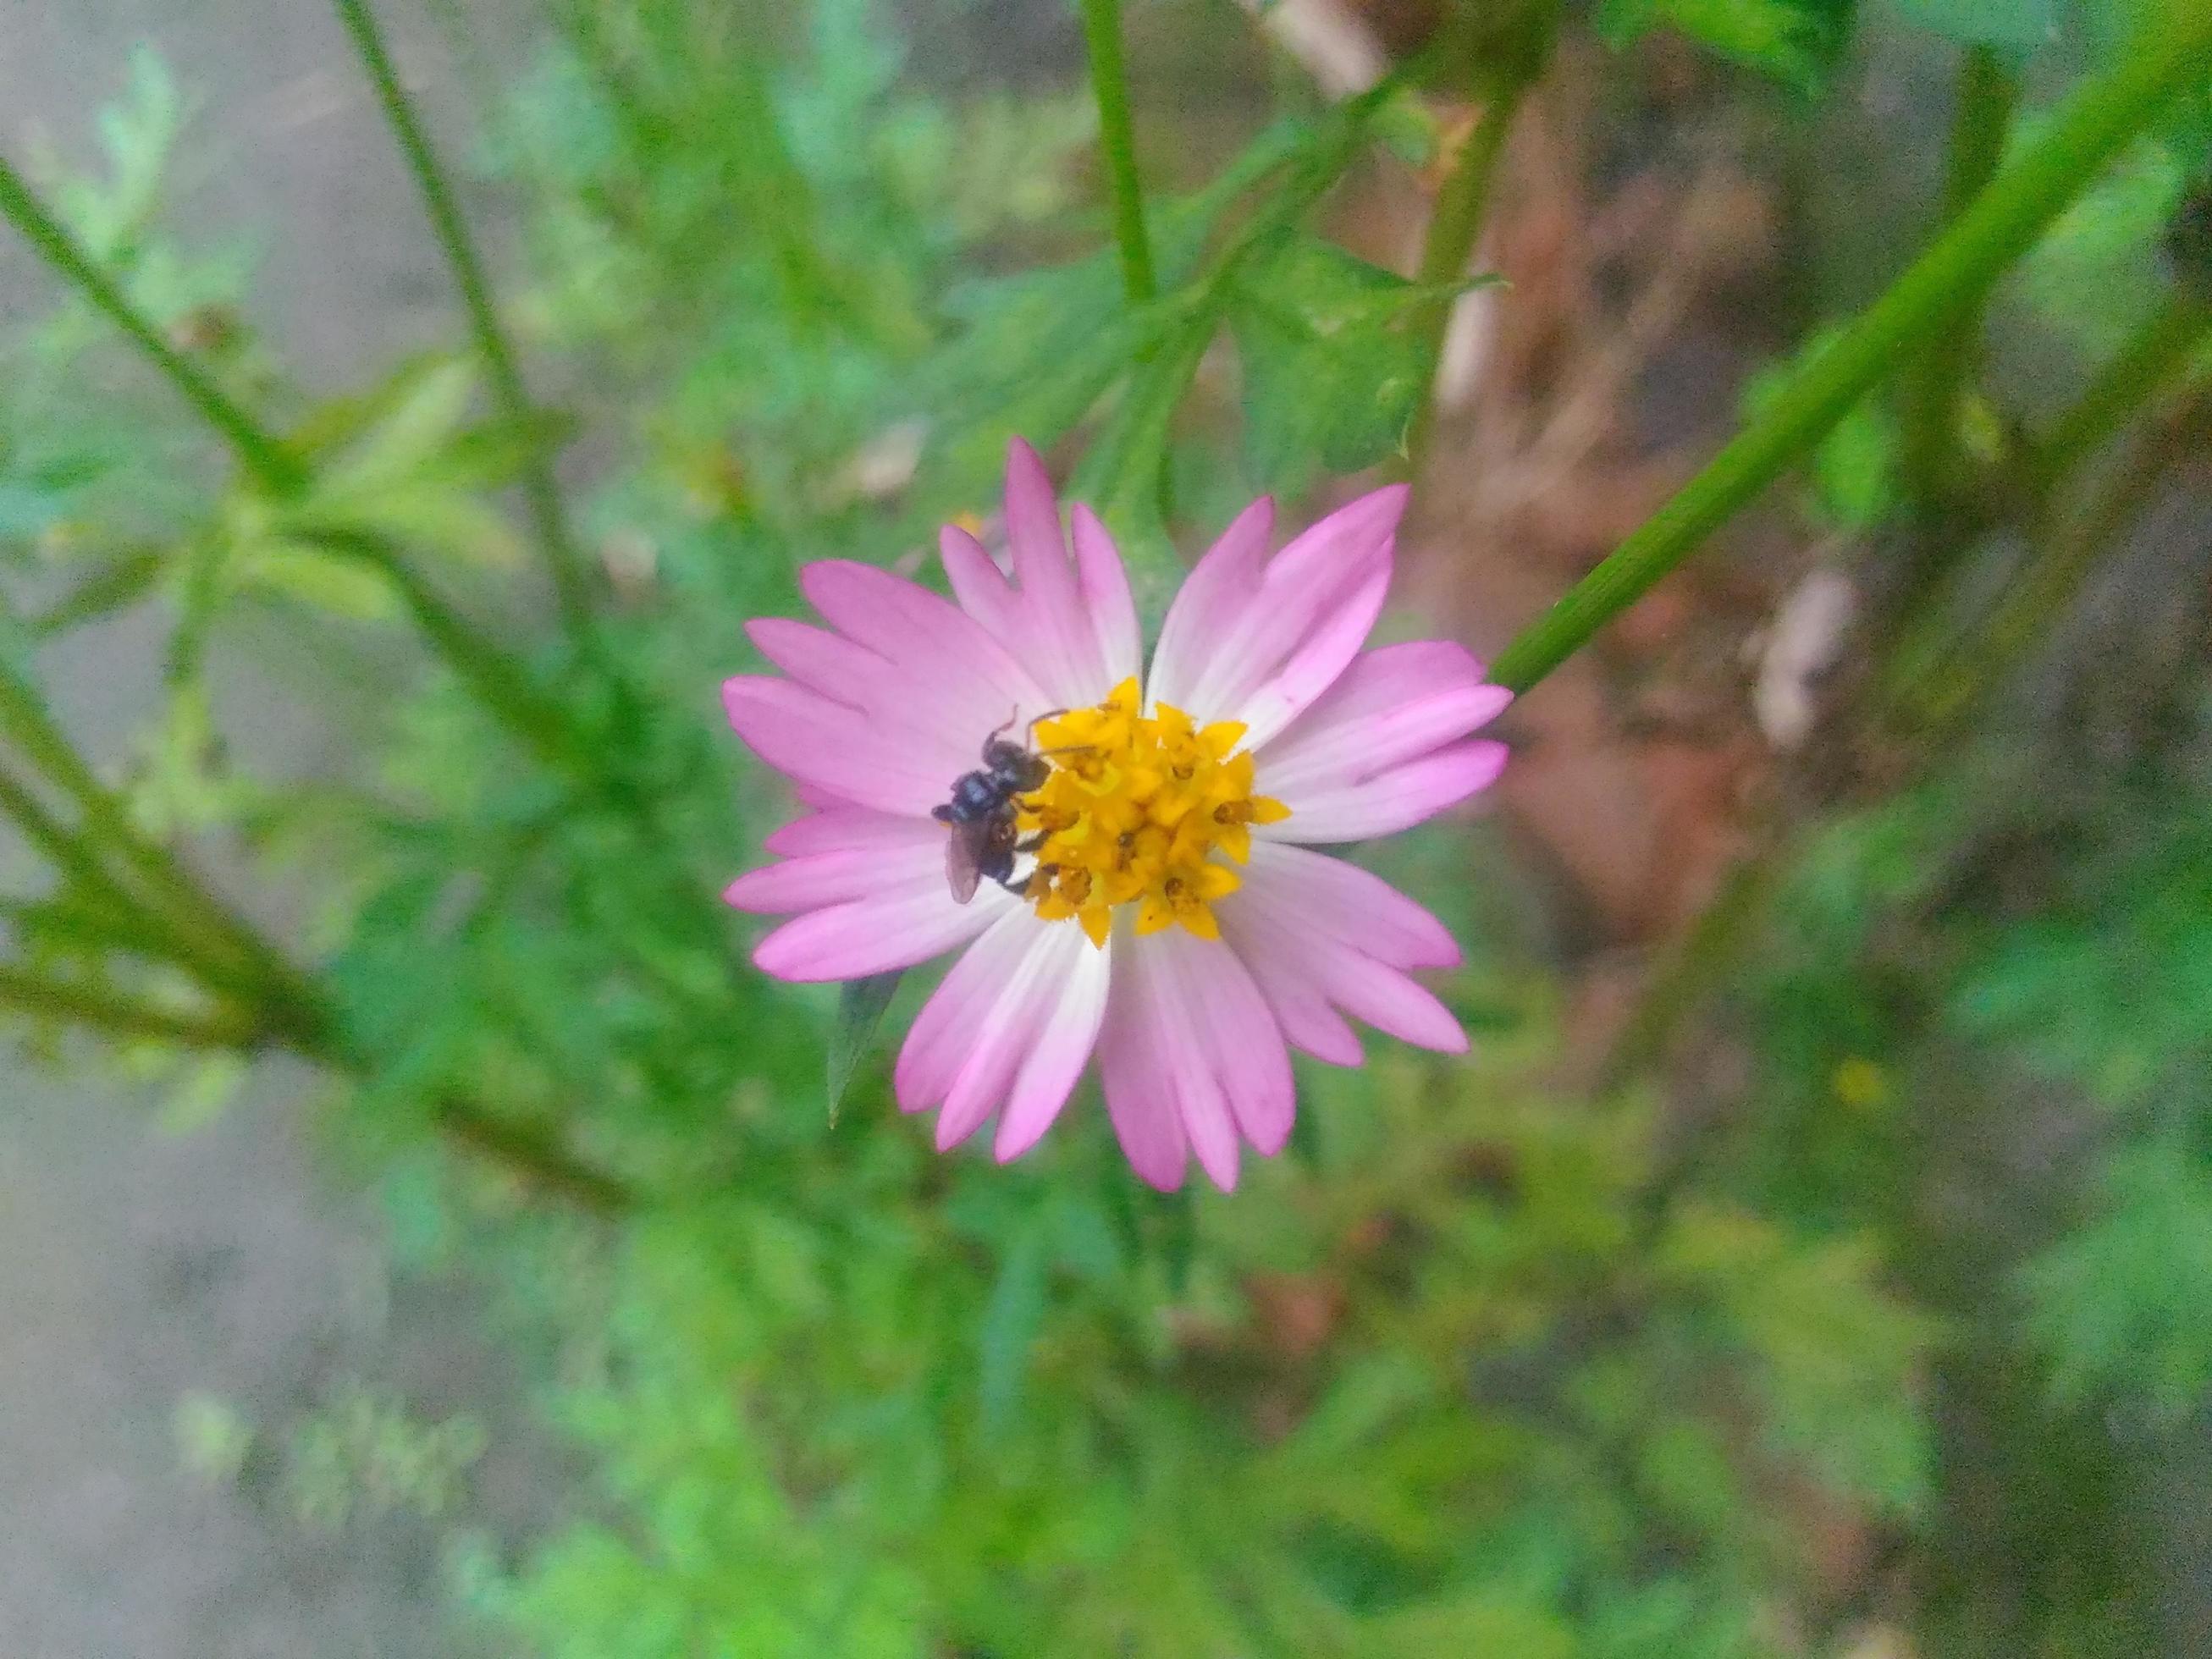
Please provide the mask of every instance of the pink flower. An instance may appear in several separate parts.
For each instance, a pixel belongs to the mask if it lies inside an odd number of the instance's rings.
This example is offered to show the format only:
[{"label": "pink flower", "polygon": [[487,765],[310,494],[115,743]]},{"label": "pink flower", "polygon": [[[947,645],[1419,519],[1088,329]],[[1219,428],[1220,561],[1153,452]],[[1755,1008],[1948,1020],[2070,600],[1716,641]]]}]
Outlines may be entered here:
[{"label": "pink flower", "polygon": [[[1158,1188],[1178,1187],[1190,1152],[1224,1190],[1234,1186],[1243,1141],[1271,1156],[1286,1142],[1296,1104],[1288,1047],[1341,1066],[1363,1059],[1347,1014],[1415,1045],[1458,1053],[1467,1040],[1453,1017],[1407,970],[1455,966],[1460,952],[1437,919],[1377,877],[1312,848],[1403,830],[1486,787],[1505,763],[1502,744],[1468,738],[1510,701],[1458,644],[1431,641],[1362,649],[1388,589],[1404,489],[1381,489],[1335,512],[1269,557],[1273,507],[1264,498],[1241,514],[1188,577],[1167,615],[1145,680],[1138,618],[1118,551],[1095,514],[1073,508],[1072,548],[1039,458],[1016,442],[1005,489],[1012,580],[970,535],[947,527],[941,550],[957,604],[872,567],[832,560],[807,567],[801,586],[830,627],[761,618],[747,631],[784,677],[738,676],[724,688],[732,726],[763,759],[791,776],[810,812],[769,837],[778,861],[738,878],[726,896],[744,910],[793,916],[757,945],[757,965],[788,981],[831,981],[876,975],[965,948],[912,1025],[895,1070],[902,1109],[939,1108],[937,1145],[950,1149],[996,1115],[995,1155],[1019,1157],[1050,1127],[1095,1052],[1113,1125],[1134,1169]],[[957,899],[948,875],[948,844],[973,834],[939,820],[994,734],[1042,756],[997,821],[1000,841],[1021,836],[1020,874]]]}]

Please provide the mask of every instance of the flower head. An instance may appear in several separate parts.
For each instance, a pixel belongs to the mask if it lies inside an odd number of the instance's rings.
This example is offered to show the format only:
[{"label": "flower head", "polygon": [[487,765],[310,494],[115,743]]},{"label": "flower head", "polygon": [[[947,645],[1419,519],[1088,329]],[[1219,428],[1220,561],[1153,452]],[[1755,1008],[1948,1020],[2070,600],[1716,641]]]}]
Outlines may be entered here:
[{"label": "flower head", "polygon": [[1504,745],[1468,737],[1510,701],[1459,645],[1431,641],[1364,648],[1389,585],[1402,488],[1376,490],[1325,518],[1271,556],[1272,505],[1254,502],[1191,572],[1169,611],[1146,672],[1134,605],[1117,550],[1097,518],[1079,504],[1066,534],[1041,462],[1018,441],[1009,457],[1006,508],[1011,580],[966,530],[946,528],[941,544],[952,601],[869,566],[831,561],[807,567],[801,586],[830,627],[761,618],[747,631],[782,676],[739,676],[724,688],[732,726],[763,758],[792,777],[809,813],[769,837],[777,861],[738,879],[727,896],[739,908],[793,916],[757,947],[761,968],[787,980],[840,980],[900,969],[965,946],[906,1036],[894,1078],[903,1109],[938,1108],[937,1144],[949,1149],[995,1115],[998,1158],[1018,1157],[1043,1135],[1096,1054],[1113,1127],[1137,1172],[1162,1188],[1179,1185],[1191,1153],[1220,1187],[1233,1187],[1243,1142],[1271,1155],[1287,1139],[1295,1105],[1288,1048],[1349,1066],[1363,1057],[1346,1014],[1419,1046],[1458,1052],[1464,1033],[1408,970],[1456,964],[1458,948],[1436,918],[1374,875],[1310,848],[1393,834],[1482,789],[1503,768]]}]

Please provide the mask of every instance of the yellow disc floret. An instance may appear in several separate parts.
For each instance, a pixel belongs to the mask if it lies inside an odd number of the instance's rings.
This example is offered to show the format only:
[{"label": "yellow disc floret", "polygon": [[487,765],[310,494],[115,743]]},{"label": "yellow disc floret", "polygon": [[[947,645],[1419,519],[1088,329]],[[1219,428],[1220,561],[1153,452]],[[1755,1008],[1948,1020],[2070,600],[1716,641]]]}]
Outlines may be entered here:
[{"label": "yellow disc floret", "polygon": [[1043,787],[1018,801],[1019,830],[1036,844],[1036,867],[1026,891],[1042,920],[1076,919],[1096,945],[1104,945],[1115,906],[1136,903],[1135,930],[1146,934],[1178,924],[1205,939],[1219,937],[1211,903],[1241,885],[1237,871],[1211,856],[1217,849],[1240,865],[1249,857],[1251,824],[1275,823],[1290,815],[1281,802],[1253,793],[1254,757],[1237,750],[1247,728],[1231,720],[1196,727],[1182,711],[1161,703],[1145,715],[1138,682],[1130,678],[1096,708],[1065,713],[1037,723],[1033,741],[1054,769]]}]

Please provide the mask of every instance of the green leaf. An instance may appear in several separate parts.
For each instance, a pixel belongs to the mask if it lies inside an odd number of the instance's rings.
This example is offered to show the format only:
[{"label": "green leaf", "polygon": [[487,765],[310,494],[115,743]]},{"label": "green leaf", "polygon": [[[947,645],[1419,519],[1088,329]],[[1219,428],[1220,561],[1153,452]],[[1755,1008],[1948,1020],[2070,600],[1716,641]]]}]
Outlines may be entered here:
[{"label": "green leaf", "polygon": [[1090,447],[1073,480],[1073,495],[1093,507],[1111,529],[1130,571],[1140,607],[1151,613],[1172,590],[1182,569],[1159,514],[1159,488],[1176,410],[1214,334],[1214,318],[1208,310],[1186,320],[1131,377],[1111,415]]},{"label": "green leaf", "polygon": [[1962,44],[2031,48],[2045,44],[2057,35],[2060,23],[2058,0],[1894,0],[1899,13],[1908,21]]},{"label": "green leaf", "polygon": [[1009,1418],[1019,1397],[1035,1340],[1046,1313],[1048,1246],[1043,1228],[1033,1223],[1017,1237],[1004,1258],[982,1316],[979,1334],[981,1408],[987,1425],[1004,1425]]},{"label": "green leaf", "polygon": [[2167,1419],[2179,1419],[2200,1404],[2212,1382],[2212,1326],[2203,1316],[2212,1289],[2212,1182],[2196,1160],[2179,1148],[2156,1145],[2131,1147],[2115,1154],[2102,1177],[2105,1212],[2033,1260],[2022,1276],[2032,1305],[2030,1330],[2052,1359],[2051,1391],[2063,1402],[2078,1401],[2106,1389],[2130,1392]]},{"label": "green leaf", "polygon": [[903,976],[902,969],[843,982],[838,1011],[828,1048],[828,1111],[830,1122],[835,1125],[844,1097],[860,1061],[872,1046],[875,1033]]},{"label": "green leaf", "polygon": [[1254,263],[1235,295],[1230,319],[1243,369],[1246,459],[1255,480],[1266,489],[1291,495],[1304,489],[1319,471],[1358,471],[1401,451],[1427,380],[1430,329],[1435,311],[1466,285],[1422,287],[1364,261],[1325,240],[1292,234]]},{"label": "green leaf", "polygon": [[[1856,0],[1603,0],[1597,18],[1600,33],[1613,46],[1621,46],[1658,27],[1671,27],[1718,53],[1806,91],[1821,82],[1850,37],[1855,21]],[[1981,0],[1958,0],[1960,4],[1977,5]]]}]

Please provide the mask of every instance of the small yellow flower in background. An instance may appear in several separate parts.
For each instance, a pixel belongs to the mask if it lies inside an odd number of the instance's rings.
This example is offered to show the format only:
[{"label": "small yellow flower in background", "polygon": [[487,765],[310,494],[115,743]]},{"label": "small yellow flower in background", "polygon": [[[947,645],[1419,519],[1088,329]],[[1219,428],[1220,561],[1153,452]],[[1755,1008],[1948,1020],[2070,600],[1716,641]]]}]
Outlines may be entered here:
[{"label": "small yellow flower in background", "polygon": [[1889,1102],[1890,1090],[1887,1075],[1878,1064],[1863,1057],[1854,1056],[1844,1060],[1837,1066],[1832,1079],[1832,1091],[1842,1103],[1857,1110],[1867,1111],[1882,1107]]}]

